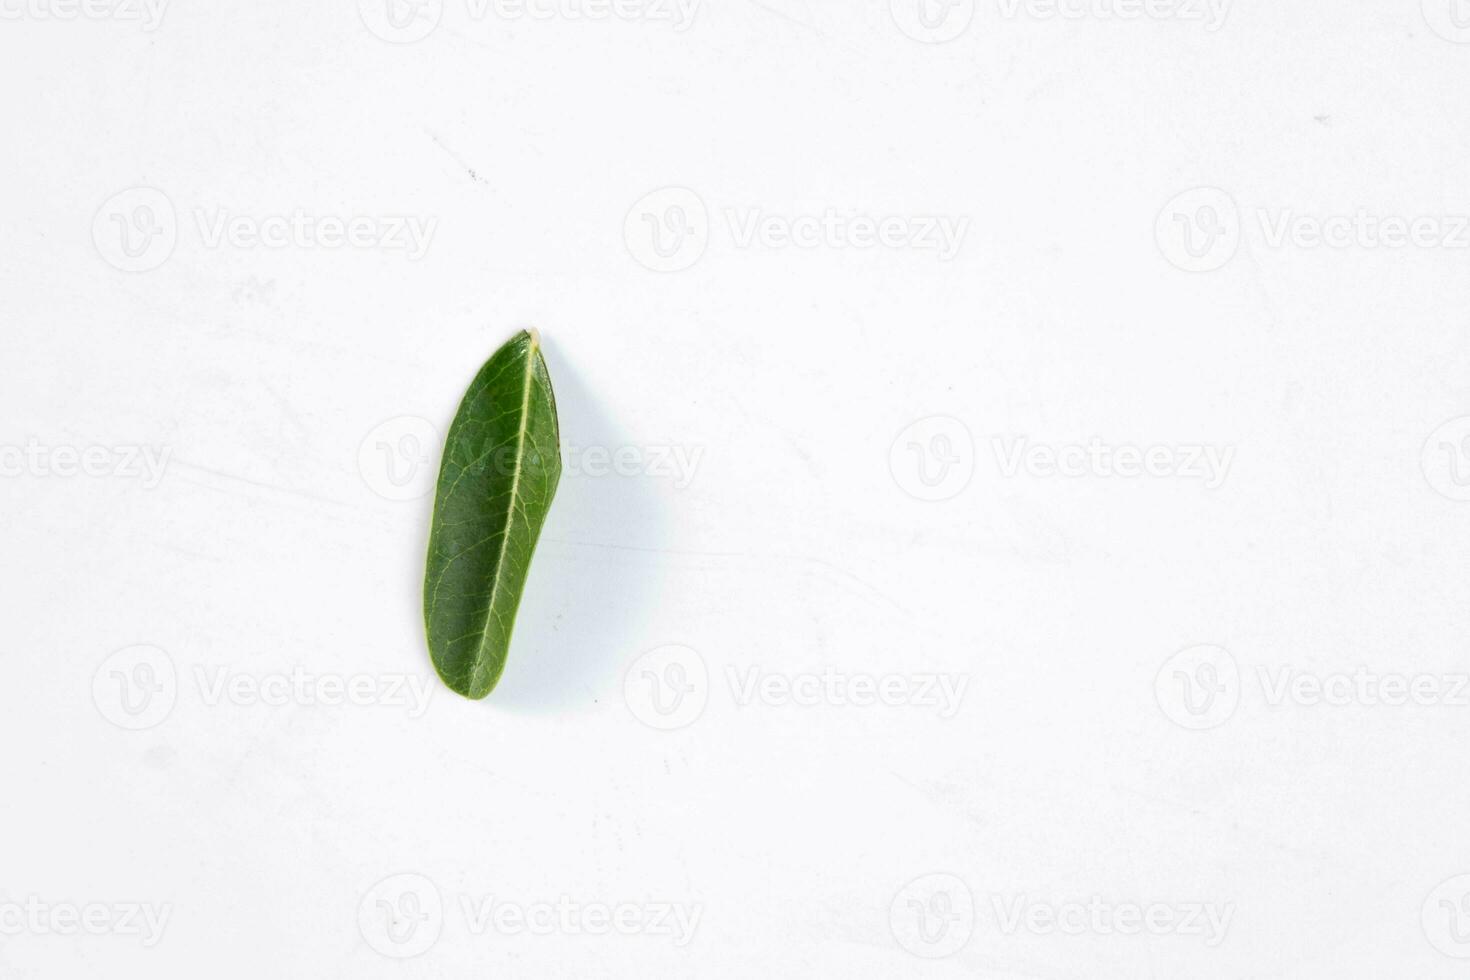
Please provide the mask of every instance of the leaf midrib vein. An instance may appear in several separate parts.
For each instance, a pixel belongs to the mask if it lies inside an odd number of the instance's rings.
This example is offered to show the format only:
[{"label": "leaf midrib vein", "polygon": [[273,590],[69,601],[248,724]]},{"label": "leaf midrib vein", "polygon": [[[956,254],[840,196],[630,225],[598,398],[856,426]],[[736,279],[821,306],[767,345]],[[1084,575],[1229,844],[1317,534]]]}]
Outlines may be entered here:
[{"label": "leaf midrib vein", "polygon": [[476,674],[484,663],[485,652],[490,622],[494,614],[500,589],[500,582],[505,563],[505,557],[511,535],[521,475],[524,463],[524,447],[528,429],[530,401],[536,354],[538,347],[533,333],[527,348],[521,412],[517,435],[515,461],[504,529],[483,623],[480,629],[480,642],[468,681],[473,690]]}]

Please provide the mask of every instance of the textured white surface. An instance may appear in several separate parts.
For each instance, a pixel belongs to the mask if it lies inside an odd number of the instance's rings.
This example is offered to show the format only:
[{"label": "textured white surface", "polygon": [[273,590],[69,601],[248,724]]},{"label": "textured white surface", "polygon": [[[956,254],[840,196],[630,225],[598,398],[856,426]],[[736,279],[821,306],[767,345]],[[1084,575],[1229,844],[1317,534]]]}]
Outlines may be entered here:
[{"label": "textured white surface", "polygon": [[[320,7],[269,0],[152,7],[0,0],[0,503],[0,774],[0,971],[6,978],[521,977],[1451,978],[1470,956],[1470,762],[1470,570],[1470,251],[1468,11],[1440,1],[1069,2],[1067,18],[1014,0],[579,5],[428,0],[416,21],[371,0]],[[486,703],[461,702],[429,675],[419,610],[433,444],[478,364],[517,328],[544,332],[570,464],[534,565],[505,681]]]}]

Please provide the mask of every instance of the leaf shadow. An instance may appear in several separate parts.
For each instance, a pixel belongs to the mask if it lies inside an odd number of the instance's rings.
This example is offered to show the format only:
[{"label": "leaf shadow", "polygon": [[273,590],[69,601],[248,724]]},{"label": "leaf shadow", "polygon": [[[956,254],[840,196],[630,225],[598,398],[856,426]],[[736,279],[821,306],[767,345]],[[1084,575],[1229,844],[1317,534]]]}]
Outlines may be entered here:
[{"label": "leaf shadow", "polygon": [[555,391],[565,469],[535,553],[517,617],[505,673],[489,700],[499,708],[519,713],[562,713],[607,697],[620,697],[622,670],[636,652],[637,636],[657,594],[662,565],[657,554],[665,542],[666,514],[653,483],[646,477],[580,475],[570,456],[598,446],[610,452],[636,443],[612,417],[565,350],[544,336],[542,342]]}]

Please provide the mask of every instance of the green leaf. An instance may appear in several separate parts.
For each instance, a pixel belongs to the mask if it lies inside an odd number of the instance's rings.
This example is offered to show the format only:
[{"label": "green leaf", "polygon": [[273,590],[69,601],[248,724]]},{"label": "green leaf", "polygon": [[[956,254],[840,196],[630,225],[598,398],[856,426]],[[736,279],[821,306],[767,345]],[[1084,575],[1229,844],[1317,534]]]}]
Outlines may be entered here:
[{"label": "green leaf", "polygon": [[515,617],[537,540],[562,473],[555,399],[545,361],[535,332],[521,332],[500,348],[480,370],[465,396],[447,436],[431,528],[424,600],[429,650],[438,674],[451,689],[471,699],[482,699],[494,689],[505,666]]}]

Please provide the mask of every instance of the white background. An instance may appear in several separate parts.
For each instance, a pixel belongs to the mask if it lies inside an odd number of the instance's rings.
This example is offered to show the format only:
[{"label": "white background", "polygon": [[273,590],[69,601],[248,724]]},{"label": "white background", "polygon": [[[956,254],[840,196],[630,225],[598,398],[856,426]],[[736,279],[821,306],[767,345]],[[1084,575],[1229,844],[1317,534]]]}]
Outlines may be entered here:
[{"label": "white background", "polygon": [[[1073,20],[1000,0],[932,4],[927,28],[910,1],[723,0],[698,7],[692,24],[557,14],[540,19],[454,0],[395,34],[378,2],[171,4],[158,21],[7,0],[0,26],[0,464],[0,734],[0,973],[7,978],[275,977],[1442,978],[1463,976],[1470,932],[1466,698],[1470,447],[1470,232],[1444,246],[1470,207],[1470,55],[1447,0],[1235,2],[1222,24],[1185,9],[1088,6]],[[476,704],[437,686],[422,639],[420,592],[429,507],[412,480],[431,479],[441,432],[478,365],[515,330],[543,330],[567,447],[635,450],[633,475],[568,473],[543,532],[502,687]],[[1056,475],[997,456],[1025,446],[1209,447],[1232,458],[1217,487],[1187,473]],[[966,693],[952,717],[918,696],[894,705],[741,697],[752,668],[762,677],[960,678]],[[527,909],[563,898],[579,907],[698,910],[692,938],[651,925],[632,935],[474,927],[481,902]],[[295,216],[435,222],[423,255],[304,237],[271,248],[209,231],[222,214],[256,228]],[[1062,931],[1007,920],[1011,908],[1065,911],[1069,903],[1229,915],[1223,936],[1182,924],[1126,935],[1107,917]],[[1359,214],[1443,229],[1429,245],[1274,239],[1279,221]],[[740,235],[751,216],[795,226],[827,214],[895,220],[900,248],[823,235],[811,248]],[[1277,679],[1429,676],[1437,704],[1271,694]],[[311,685],[267,704],[248,691],[294,672],[377,685],[374,704],[324,704]],[[161,936],[116,924],[67,936],[55,907],[167,907]],[[901,235],[940,215],[968,224],[950,258]],[[94,447],[117,467],[63,477],[45,460]],[[126,446],[170,454],[158,482],[128,472]],[[651,463],[672,448],[699,459],[687,486]],[[433,684],[422,712],[387,693],[404,676]]]}]

